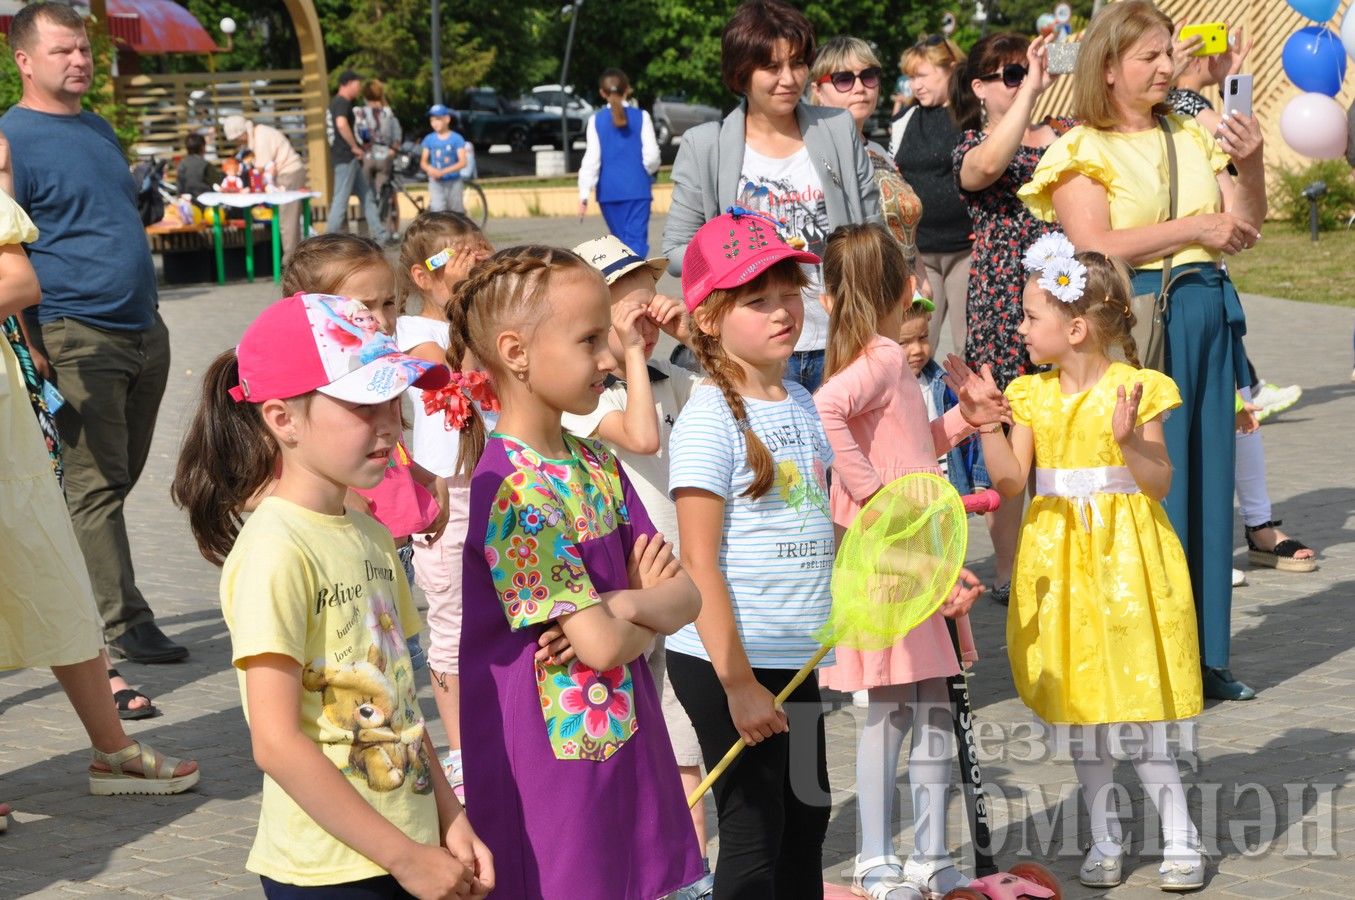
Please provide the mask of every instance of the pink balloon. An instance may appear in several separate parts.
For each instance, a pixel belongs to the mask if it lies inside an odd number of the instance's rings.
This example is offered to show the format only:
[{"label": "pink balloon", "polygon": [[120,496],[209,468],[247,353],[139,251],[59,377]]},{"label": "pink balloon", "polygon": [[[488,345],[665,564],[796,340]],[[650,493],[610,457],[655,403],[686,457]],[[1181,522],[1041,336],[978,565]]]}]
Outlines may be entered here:
[{"label": "pink balloon", "polygon": [[1290,100],[1282,112],[1279,125],[1282,138],[1296,152],[1313,159],[1330,159],[1344,156],[1347,144],[1346,112],[1334,98],[1319,93],[1303,93]]}]

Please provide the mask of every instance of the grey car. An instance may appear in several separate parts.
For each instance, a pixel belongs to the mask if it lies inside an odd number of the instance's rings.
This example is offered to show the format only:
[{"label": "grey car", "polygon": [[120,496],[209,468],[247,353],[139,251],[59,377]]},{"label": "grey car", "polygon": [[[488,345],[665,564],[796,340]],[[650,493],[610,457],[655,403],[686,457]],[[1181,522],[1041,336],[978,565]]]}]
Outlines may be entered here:
[{"label": "grey car", "polygon": [[658,143],[661,148],[667,148],[679,141],[686,130],[702,123],[721,120],[724,116],[719,109],[709,105],[687,102],[684,94],[669,94],[659,96],[654,102],[651,113]]}]

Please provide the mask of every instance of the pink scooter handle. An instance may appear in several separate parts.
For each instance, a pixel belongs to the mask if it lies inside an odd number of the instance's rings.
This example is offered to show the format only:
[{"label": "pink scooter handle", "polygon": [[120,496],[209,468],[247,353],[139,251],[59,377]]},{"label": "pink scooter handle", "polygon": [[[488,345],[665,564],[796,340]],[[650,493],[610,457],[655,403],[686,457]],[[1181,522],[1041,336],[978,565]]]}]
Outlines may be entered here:
[{"label": "pink scooter handle", "polygon": [[1001,495],[994,489],[988,488],[977,493],[962,496],[962,501],[966,513],[977,513],[981,514],[995,511],[1001,505]]}]

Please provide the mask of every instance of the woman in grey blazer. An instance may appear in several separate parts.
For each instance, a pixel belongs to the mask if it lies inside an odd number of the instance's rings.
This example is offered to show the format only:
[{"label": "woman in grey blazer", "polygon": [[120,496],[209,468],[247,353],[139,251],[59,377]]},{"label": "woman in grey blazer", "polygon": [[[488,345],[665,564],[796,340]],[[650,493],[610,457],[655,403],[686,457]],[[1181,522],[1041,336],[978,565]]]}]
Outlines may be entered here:
[{"label": "woman in grey blazer", "polygon": [[[776,218],[786,238],[820,255],[828,234],[842,224],[881,220],[878,193],[869,159],[847,111],[810,106],[802,101],[815,48],[812,26],[798,10],[779,0],[745,0],[728,23],[722,36],[722,81],[744,99],[722,122],[704,124],[685,132],[672,172],[673,193],[662,245],[672,274],[680,276],[685,248],[701,225],[735,205]],[[816,266],[805,291],[804,327],[786,374],[813,392],[821,380],[828,318],[820,303],[821,276]]]}]

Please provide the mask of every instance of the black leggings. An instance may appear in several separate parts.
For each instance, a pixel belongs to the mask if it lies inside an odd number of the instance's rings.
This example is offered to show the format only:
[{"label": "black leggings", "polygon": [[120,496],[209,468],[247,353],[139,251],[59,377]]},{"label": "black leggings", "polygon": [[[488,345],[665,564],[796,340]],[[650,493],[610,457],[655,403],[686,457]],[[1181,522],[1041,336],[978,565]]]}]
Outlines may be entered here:
[{"label": "black leggings", "polygon": [[[813,674],[791,694],[784,706],[790,729],[745,750],[713,786],[719,821],[719,855],[715,875],[715,900],[823,900],[822,849],[831,813],[822,704],[816,678]],[[712,769],[739,738],[729,713],[726,695],[709,661],[670,651],[665,658],[675,693],[693,722],[707,767]],[[752,669],[756,680],[774,694],[779,693],[796,673],[790,670]]]},{"label": "black leggings", "polygon": [[409,893],[389,874],[346,883],[314,886],[300,886],[278,882],[260,875],[265,897],[269,900],[307,900],[311,898],[329,900],[413,900],[413,895]]}]

